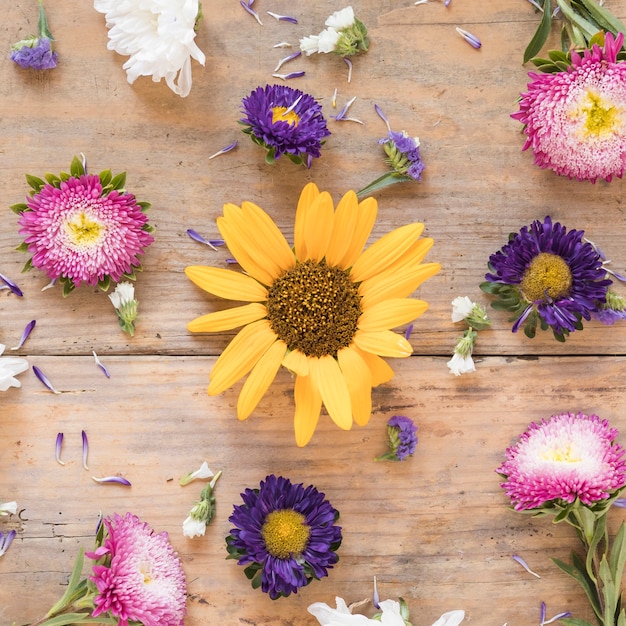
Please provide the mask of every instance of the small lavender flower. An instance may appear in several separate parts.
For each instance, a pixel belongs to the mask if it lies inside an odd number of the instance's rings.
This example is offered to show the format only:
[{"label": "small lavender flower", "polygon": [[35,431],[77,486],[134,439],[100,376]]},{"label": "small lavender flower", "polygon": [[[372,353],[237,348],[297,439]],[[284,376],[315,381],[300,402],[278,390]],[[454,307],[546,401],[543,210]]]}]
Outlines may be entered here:
[{"label": "small lavender flower", "polygon": [[52,42],[54,39],[49,29],[47,20],[44,9],[42,0],[39,0],[39,5],[38,36],[32,36],[19,41],[11,46],[11,59],[21,67],[26,69],[31,68],[39,70],[54,69],[57,65],[57,53],[52,50]]},{"label": "small lavender flower", "polygon": [[385,460],[402,461],[408,456],[412,456],[416,448],[418,439],[416,433],[417,428],[412,420],[405,416],[394,416],[388,420],[387,429],[389,451],[386,453],[376,458],[376,460]]},{"label": "small lavender flower", "polygon": [[612,325],[619,320],[626,320],[626,299],[609,289],[608,288],[606,295],[606,302],[598,304],[595,310],[591,312],[592,316],[606,325]]}]

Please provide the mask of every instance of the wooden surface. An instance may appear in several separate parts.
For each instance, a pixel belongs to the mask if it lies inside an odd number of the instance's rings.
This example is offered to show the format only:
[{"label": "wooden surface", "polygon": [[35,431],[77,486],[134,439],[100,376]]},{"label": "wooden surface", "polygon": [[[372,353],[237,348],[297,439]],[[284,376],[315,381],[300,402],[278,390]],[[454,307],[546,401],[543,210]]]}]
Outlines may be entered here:
[{"label": "wooden surface", "polygon": [[[237,122],[241,98],[272,79],[274,65],[289,52],[271,47],[318,31],[337,4],[257,0],[263,28],[235,2],[208,3],[196,42],[207,55],[206,68],[194,63],[191,95],[184,100],[145,77],[128,86],[121,57],[108,50],[104,18],[80,0],[47,0],[46,7],[60,56],[58,68],[46,74],[20,70],[6,58],[0,62],[0,183],[6,208],[0,227],[0,272],[17,280],[26,295],[21,300],[0,291],[0,342],[15,346],[27,321],[37,319],[37,328],[19,353],[41,368],[63,394],[53,395],[29,372],[21,374],[22,387],[0,394],[0,500],[17,500],[23,514],[0,521],[0,530],[17,529],[16,541],[0,562],[0,624],[23,624],[41,616],[63,592],[77,549],[90,548],[97,514],[131,511],[170,536],[183,561],[188,581],[188,625],[232,624],[313,626],[305,607],[314,601],[357,600],[370,596],[373,576],[377,576],[382,597],[405,597],[415,626],[429,626],[442,612],[461,607],[472,624],[522,626],[539,623],[540,601],[547,601],[549,615],[565,610],[591,620],[579,589],[550,563],[549,556],[565,558],[577,543],[570,529],[509,512],[495,472],[507,447],[529,422],[563,411],[595,412],[626,432],[623,399],[626,389],[626,325],[607,328],[594,321],[561,346],[546,332],[531,340],[511,332],[505,315],[492,312],[493,328],[478,337],[477,372],[456,379],[445,366],[461,329],[450,322],[450,300],[461,294],[487,304],[479,289],[489,255],[501,247],[509,233],[548,214],[598,242],[620,272],[626,267],[623,181],[591,185],[561,178],[535,167],[523,146],[520,124],[508,118],[527,79],[520,57],[539,19],[525,0],[452,0],[451,4],[363,0],[352,5],[371,33],[371,50],[355,60],[351,84],[343,60],[325,55],[293,61],[287,71],[306,70],[306,76],[288,84],[315,95],[329,119],[333,89],[338,88],[338,107],[356,95],[351,113],[365,124],[328,120],[332,135],[310,171],[282,161],[271,167],[264,164],[262,151],[243,135]],[[394,128],[420,136],[427,169],[422,183],[398,185],[380,192],[375,238],[408,221],[423,221],[436,244],[427,257],[444,268],[416,294],[431,303],[411,334],[415,356],[391,362],[396,378],[373,391],[374,416],[366,427],[340,432],[324,415],[310,445],[300,450],[294,444],[292,381],[284,370],[251,418],[241,424],[234,414],[239,385],[217,397],[206,396],[209,370],[232,335],[192,336],[185,328],[189,320],[227,305],[196,288],[182,273],[188,264],[223,265],[229,251],[214,252],[186,237],[187,227],[216,238],[215,220],[225,202],[253,201],[268,210],[291,242],[295,206],[300,189],[311,179],[338,199],[348,188],[360,188],[385,171],[377,140],[386,133],[372,105],[380,104]],[[134,339],[121,332],[106,293],[82,288],[64,300],[59,289],[40,290],[48,281],[41,272],[18,273],[27,256],[13,251],[20,241],[10,204],[22,201],[27,191],[23,175],[66,170],[74,153],[85,152],[92,170],[128,171],[127,189],[153,204],[149,219],[158,228],[136,285],[141,314]],[[256,486],[270,472],[318,487],[341,512],[344,539],[338,566],[324,579],[277,603],[250,588],[239,566],[224,557],[229,514],[244,488]],[[225,472],[217,487],[217,517],[204,538],[184,539],[180,525],[202,489],[198,482],[181,489],[177,480],[204,461]],[[374,463],[373,458],[385,450],[385,421],[394,414],[409,415],[418,423],[420,440],[416,457],[402,464]],[[36,29],[36,2],[3,3],[2,48]],[[90,475],[126,475],[133,487],[94,484]],[[475,51],[454,32],[460,25],[482,39],[483,49]],[[80,433],[83,428],[90,438],[89,473],[82,468]],[[54,461],[56,432],[65,432],[64,468]],[[519,553],[543,578],[530,577],[510,557]],[[265,11],[297,15],[299,25],[275,22]],[[238,149],[211,161],[207,157],[237,138]],[[626,0],[606,0],[618,17],[626,18]],[[107,380],[92,361],[94,349],[112,373]]]}]

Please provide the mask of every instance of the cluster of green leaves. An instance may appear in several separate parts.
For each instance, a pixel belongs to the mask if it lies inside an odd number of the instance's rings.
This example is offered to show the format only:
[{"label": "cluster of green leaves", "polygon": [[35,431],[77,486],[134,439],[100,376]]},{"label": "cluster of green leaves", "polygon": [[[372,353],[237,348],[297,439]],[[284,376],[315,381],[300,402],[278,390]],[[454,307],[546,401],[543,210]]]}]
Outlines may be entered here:
[{"label": "cluster of green leaves", "polygon": [[[84,162],[75,155],[70,165],[70,172],[61,172],[58,176],[51,173],[44,174],[45,180],[29,174],[24,175],[30,188],[29,192],[30,196],[36,196],[48,184],[58,189],[63,183],[71,178],[79,178],[87,173]],[[121,194],[125,193],[126,171],[113,176],[111,169],[106,169],[98,174],[102,188],[102,197],[116,191]],[[61,276],[58,280],[63,286],[63,297],[69,295],[75,288],[73,281],[67,277]],[[17,203],[10,206],[11,210],[17,215],[31,210],[26,203]],[[133,267],[132,271],[122,275],[129,280],[136,280],[136,272],[141,272],[143,268],[139,265]],[[98,287],[103,291],[107,291],[111,284],[110,276],[106,277],[98,282]],[[143,213],[151,208],[151,203],[143,201],[135,201]],[[29,252],[28,244],[23,242],[15,249],[20,252]],[[22,272],[30,271],[33,267],[31,257],[22,268]],[[154,232],[154,227],[146,223],[141,229],[147,232]]]},{"label": "cluster of green leaves", "polygon": [[340,36],[333,52],[342,57],[354,56],[360,52],[367,52],[369,45],[369,40],[367,34],[367,28],[361,21],[355,18],[354,24],[345,30],[340,31]]},{"label": "cluster of green leaves", "polygon": [[[606,9],[594,0],[555,0],[563,19],[563,25],[561,31],[561,48],[564,55],[553,57],[552,52],[548,53],[549,59],[535,58],[546,42],[550,33],[553,19],[553,13],[551,0],[536,0],[536,4],[542,9],[542,18],[536,32],[529,43],[524,53],[523,63],[530,61],[542,72],[554,72],[566,70],[570,66],[568,50],[590,48],[595,43],[603,46],[604,32],[610,32],[616,35],[621,32],[626,34],[626,26]],[[622,52],[618,58],[626,59],[626,53]]]}]

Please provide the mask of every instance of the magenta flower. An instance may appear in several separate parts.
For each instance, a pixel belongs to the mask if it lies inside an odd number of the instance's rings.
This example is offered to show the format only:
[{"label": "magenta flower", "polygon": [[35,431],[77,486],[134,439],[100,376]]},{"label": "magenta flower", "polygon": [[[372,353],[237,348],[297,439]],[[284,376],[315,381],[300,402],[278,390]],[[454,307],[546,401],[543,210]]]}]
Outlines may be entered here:
[{"label": "magenta flower", "polygon": [[117,515],[103,520],[106,529],[104,543],[94,553],[87,553],[88,557],[98,561],[90,578],[96,585],[99,594],[94,598],[95,609],[92,615],[96,617],[108,613],[118,619],[118,626],[128,626],[129,621],[139,622],[144,626],[183,626],[186,612],[186,585],[184,572],[177,554],[173,550],[166,532],[157,533],[148,525],[129,512],[123,517]]},{"label": "magenta flower", "polygon": [[522,150],[532,147],[537,166],[553,169],[559,175],[594,182],[598,179],[611,180],[613,176],[622,177],[626,164],[626,63],[616,61],[617,54],[622,47],[624,36],[621,32],[615,37],[607,31],[603,49],[596,44],[581,55],[571,51],[571,64],[566,71],[542,74],[531,71],[527,92],[520,96],[520,110],[510,116],[522,123],[527,139]]},{"label": "magenta flower", "polygon": [[134,278],[134,272],[142,267],[138,257],[154,240],[145,212],[150,205],[136,200],[134,195],[124,191],[125,173],[113,177],[109,169],[95,176],[87,173],[84,165],[76,157],[72,163],[71,174],[46,175],[47,182],[32,176],[26,177],[33,190],[26,204],[17,204],[12,207],[19,215],[20,234],[25,238],[20,250],[29,252],[32,256],[25,268],[35,267],[45,272],[51,280],[59,279],[64,285],[64,296],[82,283],[107,289],[111,281],[117,282],[124,278]]},{"label": "magenta flower", "polygon": [[610,426],[607,420],[602,420],[596,415],[566,413],[555,415],[539,424],[531,423],[527,431],[521,435],[518,442],[506,451],[507,459],[496,471],[505,478],[505,482],[501,484],[516,510],[536,509],[551,505],[565,506],[578,500],[583,504],[589,506],[608,499],[626,484],[626,462],[623,458],[624,448],[615,441],[618,431]]}]

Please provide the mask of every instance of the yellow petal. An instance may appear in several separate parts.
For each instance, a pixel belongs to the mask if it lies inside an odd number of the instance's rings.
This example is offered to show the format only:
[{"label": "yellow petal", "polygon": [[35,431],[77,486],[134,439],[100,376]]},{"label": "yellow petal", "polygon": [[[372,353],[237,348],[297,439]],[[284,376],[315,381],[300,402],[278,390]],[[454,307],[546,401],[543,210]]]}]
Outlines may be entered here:
[{"label": "yellow petal", "polygon": [[187,328],[190,332],[218,332],[233,329],[250,323],[266,317],[267,313],[267,309],[263,304],[257,303],[251,303],[246,305],[242,306],[215,312],[197,318],[188,323]]},{"label": "yellow petal", "polygon": [[437,263],[430,263],[407,268],[397,272],[386,272],[361,283],[358,290],[362,297],[361,304],[364,311],[371,306],[388,299],[395,298],[403,298],[409,295],[426,280],[439,272],[442,267]]},{"label": "yellow petal", "polygon": [[230,251],[246,273],[256,279],[264,285],[268,286],[271,285],[276,277],[271,272],[263,263],[263,259],[258,260],[251,256],[239,236],[239,230],[235,227],[223,217],[218,217],[216,221],[218,228]]},{"label": "yellow petal", "polygon": [[297,376],[294,387],[295,410],[294,421],[295,438],[298,446],[303,447],[309,442],[316,428],[319,419],[322,402],[320,393],[313,384],[310,376]]},{"label": "yellow petal", "polygon": [[278,340],[267,319],[263,319],[247,325],[240,331],[225,349],[214,365],[210,375],[210,382],[208,390],[209,395],[217,395],[227,389],[248,373],[273,342]]},{"label": "yellow petal", "polygon": [[344,378],[337,362],[332,356],[326,355],[319,358],[310,358],[309,363],[312,381],[319,391],[328,413],[337,426],[345,430],[350,429],[352,424],[352,412],[349,392]]},{"label": "yellow petal", "polygon": [[326,254],[326,260],[329,265],[333,266],[338,265],[346,254],[354,233],[358,215],[358,199],[354,191],[348,191],[341,199],[335,211],[333,230]]},{"label": "yellow petal", "polygon": [[424,225],[420,223],[413,223],[398,228],[385,235],[374,243],[357,259],[352,268],[350,275],[355,282],[361,282],[383,271],[396,260],[411,248],[423,230]]},{"label": "yellow petal", "polygon": [[371,373],[371,382],[373,388],[392,379],[395,375],[393,370],[385,360],[374,354],[360,350],[358,347],[354,346],[355,351],[357,352],[366,363]]},{"label": "yellow petal", "polygon": [[283,271],[291,269],[295,266],[295,256],[283,234],[268,214],[255,204],[251,202],[242,202],[242,210],[244,218],[250,225],[255,237],[267,244],[272,257]]},{"label": "yellow petal", "polygon": [[263,396],[273,381],[278,371],[287,348],[286,344],[281,339],[274,342],[256,363],[245,382],[238,397],[237,410],[237,415],[240,420],[246,419],[256,407]]},{"label": "yellow petal", "polygon": [[328,192],[324,191],[317,196],[305,214],[304,227],[304,236],[306,243],[306,259],[310,259],[316,262],[321,261],[325,256],[332,233],[334,220],[334,208],[332,198]]},{"label": "yellow petal", "polygon": [[338,351],[337,356],[338,363],[342,373],[346,381],[350,396],[353,416],[358,425],[363,426],[367,424],[370,418],[372,403],[371,396],[372,378],[370,370],[368,366],[361,356],[351,347],[347,347]]},{"label": "yellow petal", "polygon": [[295,373],[300,376],[309,376],[309,369],[308,358],[302,351],[295,349],[288,352],[284,357],[282,364],[288,370]]},{"label": "yellow petal", "polygon": [[359,330],[355,333],[353,342],[362,350],[381,356],[403,358],[412,355],[412,348],[408,341],[402,336],[395,333],[390,330],[385,330],[374,332],[366,332]]},{"label": "yellow petal", "polygon": [[294,239],[295,244],[294,246],[297,259],[302,261],[306,258],[307,252],[306,247],[305,230],[306,216],[315,199],[319,196],[320,192],[317,186],[313,183],[308,183],[303,189],[300,196],[297,207],[295,220]]},{"label": "yellow petal", "polygon": [[357,221],[347,250],[345,254],[338,264],[342,269],[346,269],[350,267],[355,263],[362,251],[370,235],[376,219],[378,207],[376,199],[369,197],[358,204]]},{"label": "yellow petal", "polygon": [[190,280],[206,291],[223,298],[248,302],[266,301],[268,296],[267,289],[252,277],[227,269],[202,266],[189,266],[185,268],[185,273]]},{"label": "yellow petal", "polygon": [[[260,267],[275,279],[282,274],[284,270],[275,259],[272,241],[265,240],[263,231],[245,215],[243,210],[235,205],[225,205],[223,220],[236,240],[236,244],[256,265]],[[237,260],[239,259],[229,244],[229,248]]]},{"label": "yellow petal", "polygon": [[364,331],[375,331],[391,329],[414,320],[426,311],[428,307],[428,303],[421,300],[400,298],[386,300],[372,306],[365,308],[358,321],[358,328]]}]

